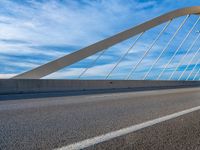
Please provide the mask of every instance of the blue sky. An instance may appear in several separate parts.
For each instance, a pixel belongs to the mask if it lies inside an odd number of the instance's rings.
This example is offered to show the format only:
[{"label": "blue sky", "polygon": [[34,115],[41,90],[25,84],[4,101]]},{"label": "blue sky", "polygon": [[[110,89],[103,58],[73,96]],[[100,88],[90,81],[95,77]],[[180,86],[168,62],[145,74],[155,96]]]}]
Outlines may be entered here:
[{"label": "blue sky", "polygon": [[[157,16],[175,9],[192,6],[196,6],[200,5],[200,0],[145,0],[50,0],[52,1],[44,0],[0,0],[0,78],[8,78],[65,55],[81,48],[139,24]],[[95,66],[88,70],[85,75],[86,78],[104,78],[109,71],[129,46],[133,43],[134,37],[133,38],[117,45],[109,49],[98,61]],[[137,61],[144,51],[156,36],[156,35],[165,25],[161,25],[144,36],[144,39],[139,42],[135,49],[116,70],[112,74],[112,78],[124,78]],[[169,32],[173,33],[184,17],[175,20],[171,26],[170,30],[166,31],[165,38],[161,39],[154,48],[154,52],[149,54],[147,58],[138,69],[134,76],[136,79],[142,78],[149,65],[158,55],[159,49],[165,46],[163,44],[170,36]],[[77,78],[79,74],[98,56],[98,54],[46,77],[47,78]],[[171,55],[173,55],[173,51],[178,43],[175,42],[167,53],[151,74],[151,78],[155,78],[159,72],[158,69],[164,65]],[[190,40],[184,45],[185,49],[179,53],[171,65],[172,69],[176,65],[185,52],[188,47],[187,43],[191,43],[195,36],[195,31]],[[182,35],[186,34],[191,24],[188,22],[184,29],[177,37],[177,41],[181,40]],[[190,59],[195,52],[195,50],[185,59],[185,63]],[[192,24],[197,18],[197,16],[193,16],[189,19]],[[184,64],[177,70],[181,72],[186,65]],[[197,60],[198,56],[189,68],[191,70]],[[163,77],[170,75],[170,67]],[[181,73],[177,73],[174,78],[178,77]],[[199,69],[199,65],[195,68]],[[196,49],[199,47],[196,44]]]}]

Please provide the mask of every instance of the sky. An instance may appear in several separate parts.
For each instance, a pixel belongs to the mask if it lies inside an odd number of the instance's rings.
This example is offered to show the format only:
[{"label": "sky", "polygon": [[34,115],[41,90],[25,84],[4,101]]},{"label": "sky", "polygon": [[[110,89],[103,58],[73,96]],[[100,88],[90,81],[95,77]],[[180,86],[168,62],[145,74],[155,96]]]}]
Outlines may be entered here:
[{"label": "sky", "polygon": [[[170,11],[180,8],[200,5],[200,0],[48,0],[0,0],[0,78],[9,78],[29,70],[80,49],[117,33],[133,27],[139,24]],[[99,53],[84,60],[45,77],[49,79],[66,79],[71,78],[76,79],[86,68],[90,67],[81,78],[104,79],[119,59],[133,43],[136,36],[108,49],[104,53],[92,67],[92,62],[100,55]],[[131,70],[137,63],[146,50],[166,24],[163,24],[147,32],[124,60],[112,73],[110,78],[117,79],[125,79]],[[170,37],[176,30],[180,24],[185,18],[185,16],[172,21],[169,28],[165,31],[164,36],[159,40],[145,59],[131,76],[132,79],[139,79],[143,78],[145,74],[151,66],[152,62],[159,56],[159,53],[165,46]],[[156,65],[149,75],[149,79],[156,79],[163,68],[173,54],[178,45],[184,36],[197,19],[197,16],[191,16],[187,21],[182,30],[177,36],[175,41],[171,46],[168,51]],[[171,75],[179,62],[186,52],[190,45],[197,35],[196,31],[200,29],[200,24],[198,24],[192,32],[191,37],[187,39],[177,55],[169,65],[164,74],[163,79]],[[198,45],[195,45],[185,59],[173,77],[177,80],[187,66],[187,64],[198,49]],[[193,60],[183,76],[185,80],[192,70],[196,73],[197,73],[200,66],[194,64],[198,63],[199,53]]]}]

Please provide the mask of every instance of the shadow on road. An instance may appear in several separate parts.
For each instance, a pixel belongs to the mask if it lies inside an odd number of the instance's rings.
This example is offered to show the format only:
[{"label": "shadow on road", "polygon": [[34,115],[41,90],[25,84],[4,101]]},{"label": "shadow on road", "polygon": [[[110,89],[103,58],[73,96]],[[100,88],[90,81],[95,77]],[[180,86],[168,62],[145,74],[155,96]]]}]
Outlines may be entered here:
[{"label": "shadow on road", "polygon": [[52,92],[30,93],[26,93],[8,94],[1,94],[0,97],[0,101],[13,100],[26,99],[41,98],[56,97],[73,96],[87,95],[96,94],[114,93],[128,92],[145,91],[159,90],[170,89],[185,88],[200,87],[198,86],[169,86],[165,87],[149,87],[143,88],[145,87],[138,88],[114,89],[107,89],[103,90],[101,89],[91,90],[73,91],[58,91]]}]

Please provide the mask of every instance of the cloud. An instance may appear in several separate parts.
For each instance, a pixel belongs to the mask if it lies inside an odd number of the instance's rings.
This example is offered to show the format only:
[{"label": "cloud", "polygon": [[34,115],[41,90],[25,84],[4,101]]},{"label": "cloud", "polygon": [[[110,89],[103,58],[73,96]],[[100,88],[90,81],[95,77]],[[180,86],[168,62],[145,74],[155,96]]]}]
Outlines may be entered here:
[{"label": "cloud", "polygon": [[[199,3],[197,0],[195,0],[189,4],[186,0],[174,2],[167,0],[162,2],[157,0],[150,1],[130,0],[99,0],[95,1],[87,0],[77,1],[79,0],[70,1],[66,0],[62,1],[58,0],[40,1],[33,0],[27,1],[2,0],[0,3],[1,8],[0,13],[0,56],[5,58],[0,60],[0,67],[3,68],[1,72],[7,74],[12,70],[12,72],[19,73],[23,72],[50,61],[75,51],[81,48],[132,27],[136,25],[166,12],[188,5],[193,5]],[[105,70],[110,69],[115,64],[128,48],[132,44],[132,40],[128,40],[111,48],[110,48],[91,70],[87,75],[91,77],[96,73],[103,74]],[[123,63],[128,65],[136,63],[136,61],[143,53],[155,37],[160,27],[147,34],[146,38],[139,42],[125,59]],[[90,61],[95,59],[96,55],[91,57],[90,57],[83,63],[82,61],[65,69],[50,76],[56,78],[63,78],[76,76]],[[155,52],[144,61],[143,67],[149,67],[144,63],[150,63],[156,56],[158,50],[162,48],[162,44],[159,43],[152,50]],[[170,30],[166,32],[166,36],[171,35],[169,33],[176,29],[179,24],[175,21]],[[126,71],[122,69],[115,73],[120,75]],[[170,54],[164,56],[162,60],[164,63],[169,55]],[[68,71],[69,76],[65,76]],[[120,67],[124,65],[121,63]]]},{"label": "cloud", "polygon": [[7,79],[15,76],[16,75],[18,74],[8,74],[4,73],[6,74],[0,74],[0,79]]}]

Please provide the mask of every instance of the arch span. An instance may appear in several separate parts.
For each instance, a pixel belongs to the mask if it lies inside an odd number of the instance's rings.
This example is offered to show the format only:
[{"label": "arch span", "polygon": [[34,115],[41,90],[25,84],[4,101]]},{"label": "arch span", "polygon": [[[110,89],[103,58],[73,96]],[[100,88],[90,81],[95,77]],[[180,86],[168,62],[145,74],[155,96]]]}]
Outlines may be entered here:
[{"label": "arch span", "polygon": [[34,69],[18,75],[12,78],[15,79],[38,79],[48,75],[57,71],[65,67],[75,63],[81,60],[99,52],[114,45],[132,37],[139,34],[152,28],[168,21],[172,19],[187,15],[194,14],[200,14],[200,6],[197,6],[193,7],[189,7],[181,9],[175,10],[155,18],[151,20],[134,27],[119,33],[115,35],[95,43],[79,50],[68,55],[66,55],[62,57],[50,62],[40,66]]}]

